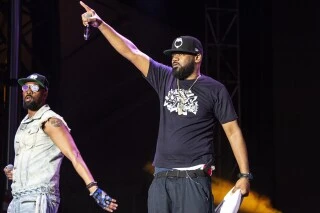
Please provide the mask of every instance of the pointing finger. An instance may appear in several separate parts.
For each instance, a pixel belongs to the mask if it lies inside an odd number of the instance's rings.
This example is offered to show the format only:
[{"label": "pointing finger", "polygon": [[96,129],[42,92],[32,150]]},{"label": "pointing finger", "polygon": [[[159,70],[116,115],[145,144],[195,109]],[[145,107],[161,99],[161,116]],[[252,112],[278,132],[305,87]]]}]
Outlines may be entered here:
[{"label": "pointing finger", "polygon": [[88,12],[92,11],[92,9],[84,3],[81,1],[80,0],[80,5]]}]

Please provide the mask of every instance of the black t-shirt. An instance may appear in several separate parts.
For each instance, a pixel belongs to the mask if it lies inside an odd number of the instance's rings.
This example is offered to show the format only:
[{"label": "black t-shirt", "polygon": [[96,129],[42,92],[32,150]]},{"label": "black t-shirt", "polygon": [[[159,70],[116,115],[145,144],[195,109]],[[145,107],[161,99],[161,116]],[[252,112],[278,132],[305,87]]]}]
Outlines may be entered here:
[{"label": "black t-shirt", "polygon": [[218,123],[226,123],[237,119],[237,115],[234,108],[231,98],[225,86],[221,83],[208,76],[202,74],[195,83],[195,80],[179,80],[179,91],[177,79],[172,74],[172,68],[150,59],[150,66],[146,79],[156,91],[160,100],[160,120],[156,151],[153,164],[157,167],[170,168],[188,167],[200,164],[204,164],[213,158],[213,151],[214,129]]}]

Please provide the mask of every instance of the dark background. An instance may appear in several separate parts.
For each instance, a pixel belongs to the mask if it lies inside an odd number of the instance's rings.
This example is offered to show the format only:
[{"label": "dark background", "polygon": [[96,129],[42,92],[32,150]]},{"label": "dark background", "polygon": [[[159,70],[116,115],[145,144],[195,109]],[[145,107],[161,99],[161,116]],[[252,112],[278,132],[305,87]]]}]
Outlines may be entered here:
[{"label": "dark background", "polygon": [[[96,30],[92,28],[92,33],[89,41],[82,40],[83,28],[80,17],[84,11],[77,1],[22,1],[23,7],[27,7],[33,24],[32,37],[32,49],[22,48],[21,59],[22,63],[19,77],[23,77],[33,72],[38,72],[46,75],[51,83],[48,102],[53,109],[64,117],[84,158],[100,187],[119,200],[120,207],[118,212],[146,212],[146,199],[148,187],[152,176],[144,170],[145,165],[153,159],[158,123],[158,102],[156,94],[133,65],[120,56]],[[318,93],[320,88],[318,81],[319,36],[316,13],[320,5],[319,1],[276,1],[248,0],[239,2],[239,10],[241,102],[241,126],[248,145],[250,166],[255,178],[251,185],[253,190],[271,199],[273,207],[284,212],[316,212],[318,197],[317,192],[317,149],[316,149],[319,112]],[[169,59],[163,55],[162,51],[169,48],[175,37],[187,34],[198,37],[201,41],[205,42],[205,7],[218,1],[158,1],[154,0],[118,1],[93,1],[85,1],[108,23],[112,25],[117,31],[131,40],[144,52],[153,58],[166,64],[170,63]],[[61,170],[61,212],[102,212],[89,197],[82,181],[73,169],[69,161],[64,160]],[[1,112],[1,168],[6,165],[8,109],[5,104]],[[1,73],[2,84],[10,84],[8,69],[3,69]],[[223,7],[233,8],[235,0],[223,1]],[[231,157],[225,165],[225,170],[234,171],[230,165],[235,160]],[[2,174],[1,179],[1,197],[4,193],[5,178]],[[219,175],[235,180],[236,173]],[[224,156],[232,156],[231,151],[226,149]],[[26,112],[22,111],[18,113],[19,121]]]}]

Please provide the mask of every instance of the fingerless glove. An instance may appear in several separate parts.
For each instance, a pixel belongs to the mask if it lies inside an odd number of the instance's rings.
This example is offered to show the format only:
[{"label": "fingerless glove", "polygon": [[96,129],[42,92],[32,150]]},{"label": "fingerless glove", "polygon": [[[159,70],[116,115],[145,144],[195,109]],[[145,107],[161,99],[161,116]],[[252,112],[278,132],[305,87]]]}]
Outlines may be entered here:
[{"label": "fingerless glove", "polygon": [[99,188],[97,188],[95,192],[91,195],[99,206],[103,208],[103,209],[108,208],[112,200],[112,198],[111,197],[107,195],[108,194]]}]

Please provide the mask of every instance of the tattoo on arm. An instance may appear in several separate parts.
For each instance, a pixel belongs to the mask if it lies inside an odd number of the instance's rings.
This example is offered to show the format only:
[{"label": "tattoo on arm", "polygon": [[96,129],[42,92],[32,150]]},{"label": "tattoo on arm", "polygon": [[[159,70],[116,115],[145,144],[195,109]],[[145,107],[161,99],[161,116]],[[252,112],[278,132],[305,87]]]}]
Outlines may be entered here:
[{"label": "tattoo on arm", "polygon": [[52,118],[49,120],[51,125],[55,127],[59,127],[63,126],[63,124],[61,120],[57,118]]}]

